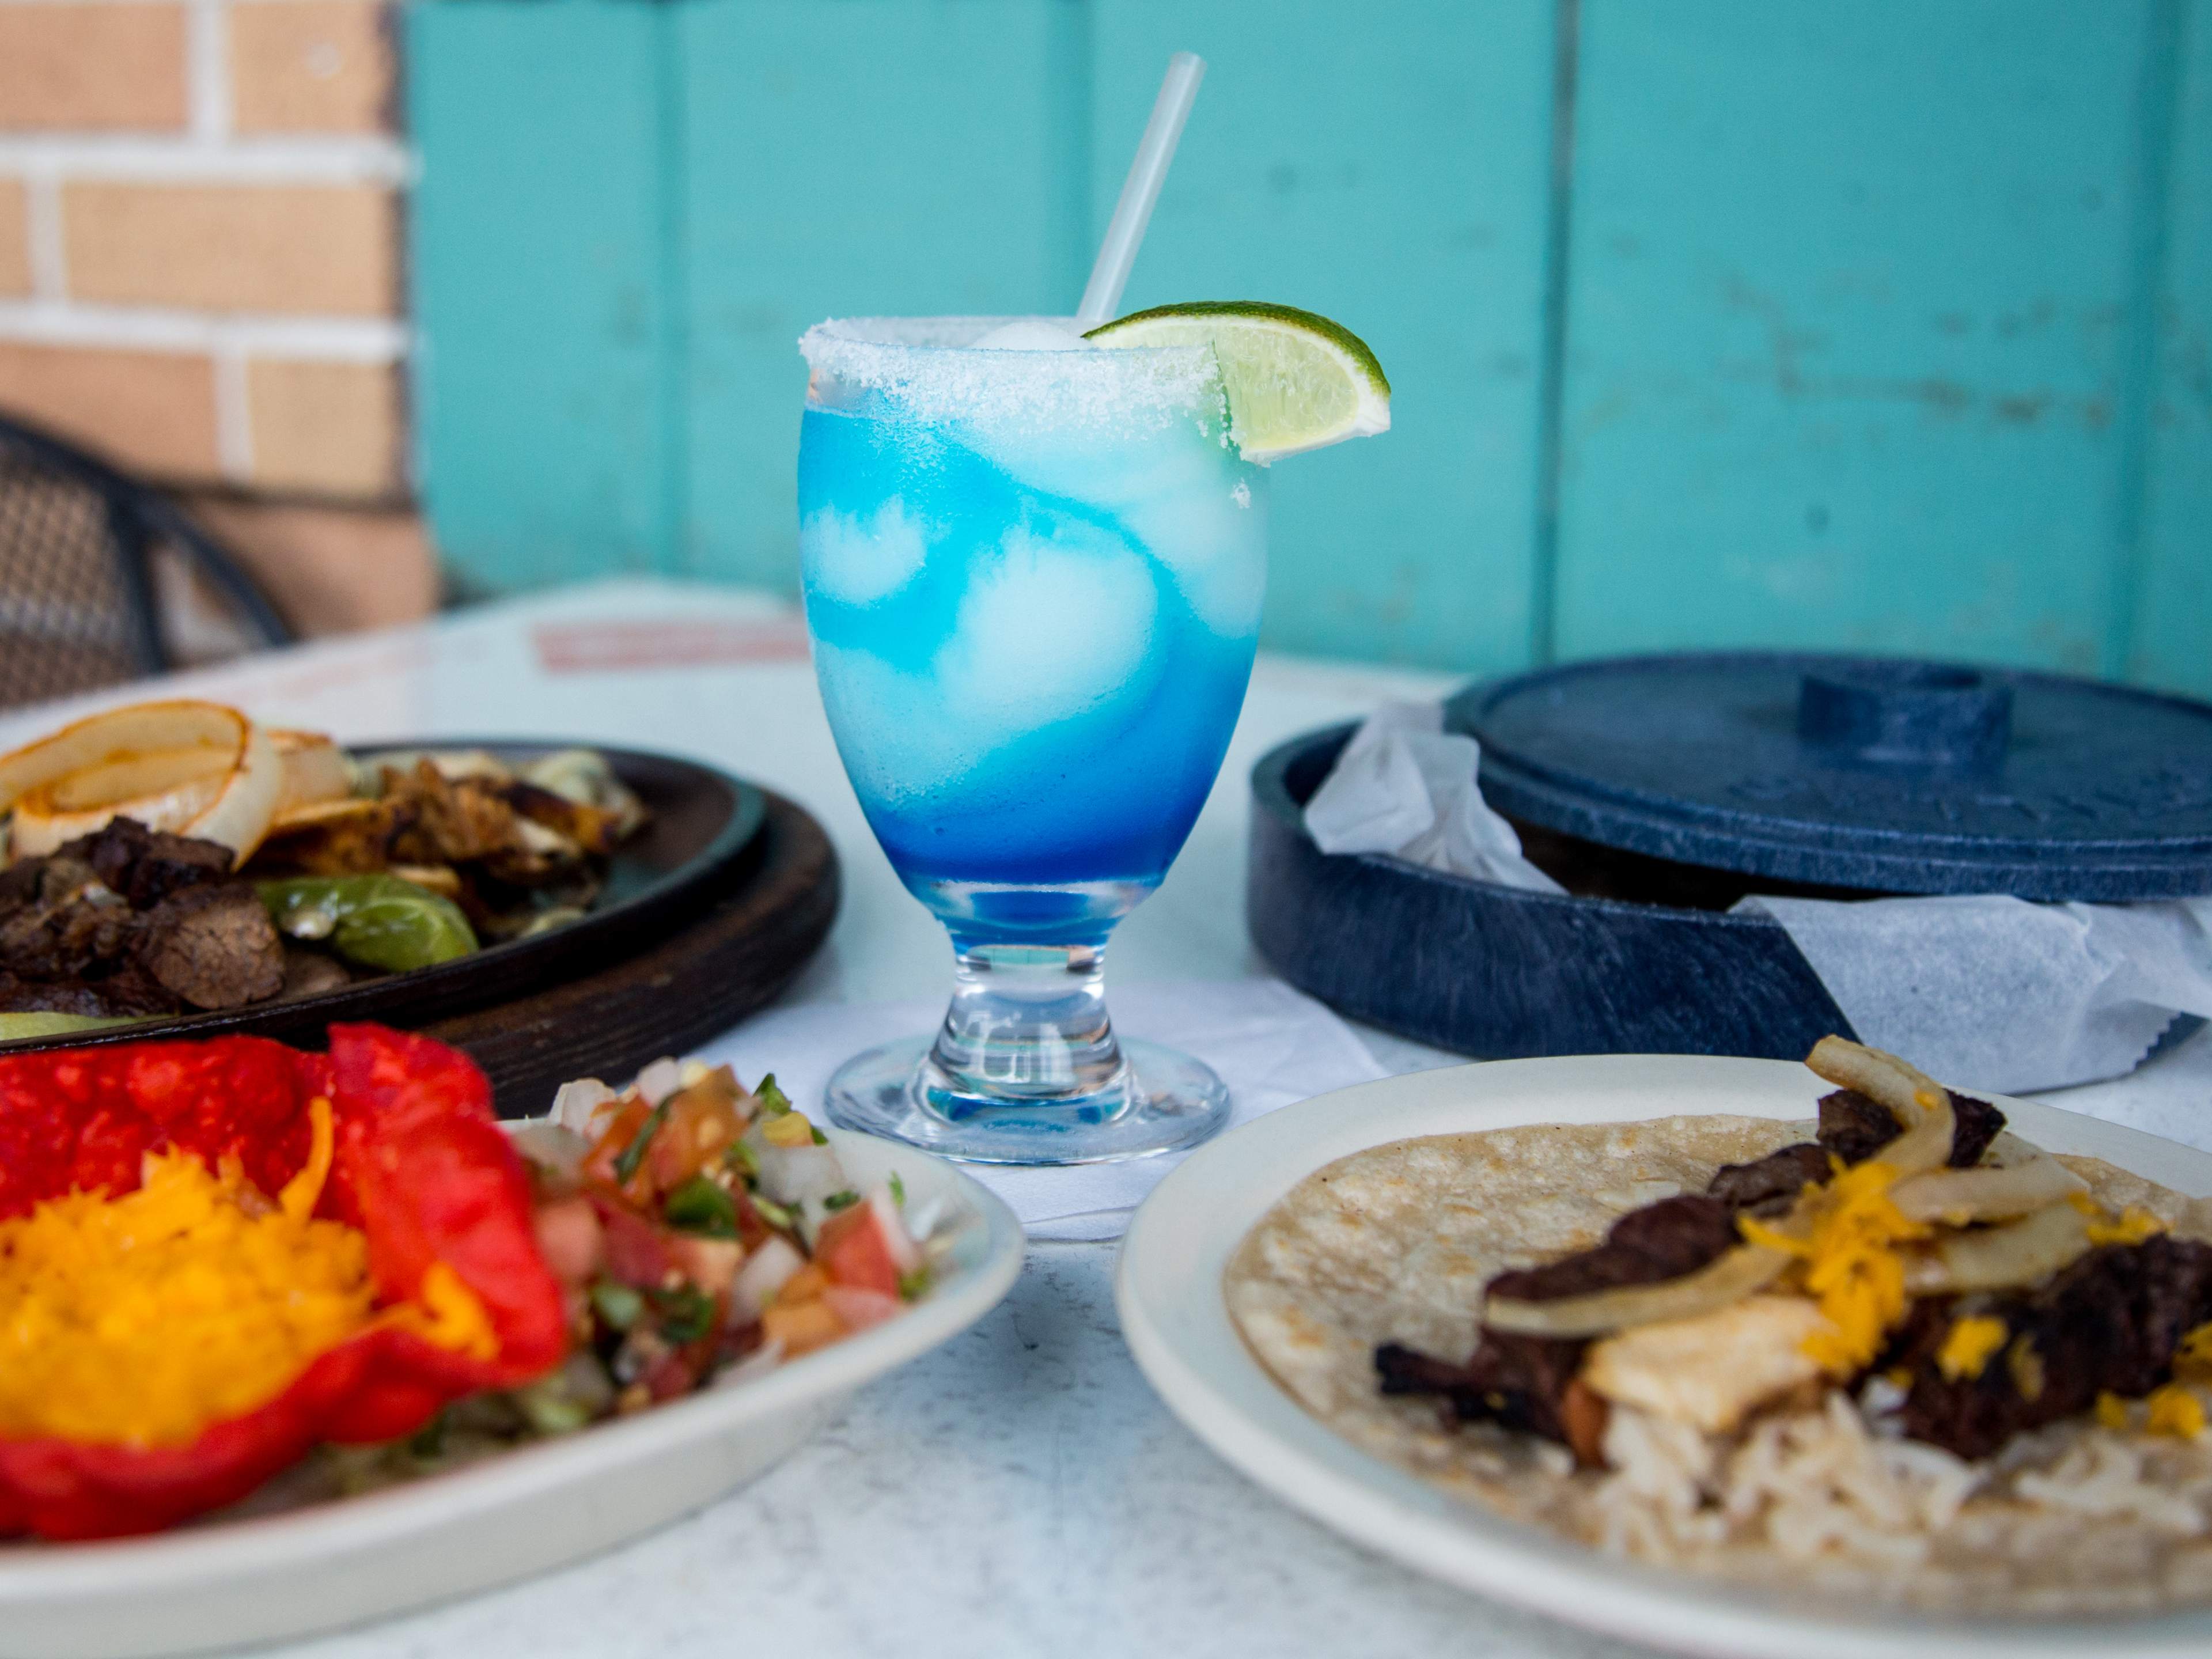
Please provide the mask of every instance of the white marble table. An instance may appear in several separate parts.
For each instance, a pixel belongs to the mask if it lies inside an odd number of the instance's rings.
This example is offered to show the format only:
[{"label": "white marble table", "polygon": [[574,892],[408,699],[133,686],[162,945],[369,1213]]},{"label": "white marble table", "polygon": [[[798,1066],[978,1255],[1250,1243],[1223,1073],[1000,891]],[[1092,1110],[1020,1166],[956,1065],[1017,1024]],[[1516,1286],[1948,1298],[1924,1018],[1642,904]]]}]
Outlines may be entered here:
[{"label": "white marble table", "polygon": [[[1036,1245],[1008,1302],[958,1341],[861,1393],[841,1421],[759,1483],[696,1516],[603,1559],[466,1602],[285,1650],[319,1659],[479,1659],[487,1655],[669,1659],[747,1652],[974,1658],[1070,1652],[1089,1656],[1597,1655],[1632,1650],[1436,1585],[1354,1548],[1247,1485],[1183,1431],[1150,1393],[1120,1340],[1111,1298],[1112,1244]],[[423,627],[332,641],[175,680],[174,689],[236,701],[265,720],[327,730],[344,739],[544,732],[696,754],[793,795],[823,822],[845,865],[845,902],[828,945],[787,995],[798,1001],[872,1001],[934,994],[948,982],[948,950],[937,926],[902,890],[868,832],[835,756],[794,618],[768,599],[723,590],[640,581],[607,583],[455,614]],[[1167,883],[1117,933],[1109,982],[1240,978],[1264,971],[1246,938],[1243,902],[1247,774],[1266,748],[1296,732],[1360,714],[1386,697],[1435,696],[1448,678],[1262,656],[1221,780]],[[1363,1031],[1382,1065],[1395,1072],[1451,1062],[1454,1057]],[[2101,1090],[2180,1089],[2212,1097],[2202,1063]],[[46,711],[0,718],[0,748],[52,726]]]}]

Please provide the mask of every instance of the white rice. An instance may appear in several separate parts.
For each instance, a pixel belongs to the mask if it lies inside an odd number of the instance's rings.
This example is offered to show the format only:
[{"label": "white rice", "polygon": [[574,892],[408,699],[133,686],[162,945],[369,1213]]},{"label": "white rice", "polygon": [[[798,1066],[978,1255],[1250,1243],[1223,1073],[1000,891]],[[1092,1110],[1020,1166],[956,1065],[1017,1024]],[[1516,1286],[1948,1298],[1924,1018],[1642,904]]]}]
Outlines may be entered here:
[{"label": "white rice", "polygon": [[1971,1464],[1936,1448],[1879,1434],[1846,1395],[1836,1391],[1818,1408],[1764,1417],[1736,1437],[1716,1437],[1632,1410],[1615,1408],[1604,1440],[1609,1469],[1572,1480],[1577,1494],[1560,1519],[1601,1550],[1649,1563],[1771,1582],[1778,1557],[1798,1581],[1824,1591],[1948,1609],[2021,1612],[2121,1610],[2212,1597],[2212,1445],[2069,1422],[2015,1439],[1997,1459]]}]

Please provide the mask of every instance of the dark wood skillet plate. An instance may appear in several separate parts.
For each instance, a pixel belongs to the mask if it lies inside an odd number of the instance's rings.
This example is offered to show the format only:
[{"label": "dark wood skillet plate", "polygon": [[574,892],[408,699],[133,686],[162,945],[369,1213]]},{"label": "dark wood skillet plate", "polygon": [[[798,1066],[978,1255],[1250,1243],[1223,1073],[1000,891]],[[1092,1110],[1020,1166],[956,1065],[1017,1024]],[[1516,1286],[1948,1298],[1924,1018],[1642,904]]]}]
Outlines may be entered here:
[{"label": "dark wood skillet plate", "polygon": [[[714,995],[711,985],[673,987],[664,978],[661,996],[701,1010],[664,1030],[722,1030],[777,989],[817,946],[836,905],[836,866],[817,827],[799,810],[712,767],[664,755],[590,744],[446,738],[352,746],[360,757],[404,749],[481,749],[516,764],[571,746],[594,748],[650,810],[651,822],[613,854],[599,901],[582,920],[541,935],[497,945],[451,963],[365,981],[316,996],[143,1021],[105,1030],[0,1043],[3,1054],[163,1037],[251,1033],[316,1046],[331,1022],[371,1020],[407,1028],[435,1027],[470,1048],[514,1049],[499,1040],[507,1023],[495,1011],[557,1005],[570,1024],[589,1016],[587,989],[642,954],[662,957],[693,924],[714,921],[715,948],[724,958],[744,943],[731,928],[741,917],[771,925],[776,961],[755,975],[755,994],[744,999]],[[532,1100],[551,1054],[525,1065],[519,1052],[504,1066],[481,1052],[507,1112],[544,1109],[544,1099]],[[768,861],[786,864],[803,846],[805,871],[788,872],[775,884],[784,900],[800,901],[801,916],[785,915],[783,903],[741,902]],[[601,1029],[597,1046],[611,1074],[629,1063],[618,1029]],[[559,1063],[572,1063],[593,1050],[587,1030],[558,1043]],[[763,836],[774,805],[781,833]]]}]

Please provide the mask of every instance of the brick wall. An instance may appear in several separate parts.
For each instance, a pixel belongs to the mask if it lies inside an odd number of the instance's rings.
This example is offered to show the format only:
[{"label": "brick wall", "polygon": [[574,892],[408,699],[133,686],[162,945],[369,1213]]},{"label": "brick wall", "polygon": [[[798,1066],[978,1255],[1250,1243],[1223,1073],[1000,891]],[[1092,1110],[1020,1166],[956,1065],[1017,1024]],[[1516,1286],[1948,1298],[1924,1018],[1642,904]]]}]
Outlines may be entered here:
[{"label": "brick wall", "polygon": [[410,162],[397,119],[398,74],[391,9],[380,0],[0,0],[0,409],[38,421],[177,488],[202,520],[240,550],[298,626],[315,633],[422,615],[435,599],[435,567],[410,499],[406,446],[405,323],[399,207]]}]

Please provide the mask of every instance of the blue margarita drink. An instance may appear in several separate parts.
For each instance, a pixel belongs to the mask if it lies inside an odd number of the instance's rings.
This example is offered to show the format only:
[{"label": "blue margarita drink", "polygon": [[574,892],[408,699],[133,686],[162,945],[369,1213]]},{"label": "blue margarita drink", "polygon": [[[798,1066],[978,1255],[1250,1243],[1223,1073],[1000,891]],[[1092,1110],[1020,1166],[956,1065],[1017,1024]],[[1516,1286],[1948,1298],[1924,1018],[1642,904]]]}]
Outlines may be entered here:
[{"label": "blue margarita drink", "polygon": [[[1230,445],[1218,374],[1203,351],[973,350],[951,343],[996,325],[975,321],[830,324],[807,337],[816,372],[803,422],[799,492],[805,605],[822,690],[843,760],[872,828],[907,886],[963,941],[1093,945],[1161,878],[1184,841],[1217,774],[1249,678],[1265,581],[1266,474]],[[873,344],[886,335],[933,343]]]},{"label": "blue margarita drink", "polygon": [[799,489],[805,601],[819,683],[838,746],[868,821],[903,882],[951,931],[960,979],[945,1030],[920,1051],[862,1056],[832,1090],[832,1115],[969,1156],[1033,1162],[1127,1154],[1194,1138],[1212,1123],[1139,1122],[1160,1106],[1218,1117],[1221,1100],[1175,1103],[1212,1077],[1181,1056],[1152,1057],[1115,1042],[1097,985],[1102,951],[1114,923],[1157,886],[1188,834],[1218,770],[1249,679],[1266,578],[1267,472],[1238,453],[1214,352],[1202,346],[1100,349],[1049,324],[951,319],[854,320],[817,326],[801,343],[811,371],[802,430]]}]

